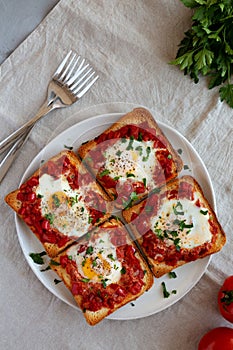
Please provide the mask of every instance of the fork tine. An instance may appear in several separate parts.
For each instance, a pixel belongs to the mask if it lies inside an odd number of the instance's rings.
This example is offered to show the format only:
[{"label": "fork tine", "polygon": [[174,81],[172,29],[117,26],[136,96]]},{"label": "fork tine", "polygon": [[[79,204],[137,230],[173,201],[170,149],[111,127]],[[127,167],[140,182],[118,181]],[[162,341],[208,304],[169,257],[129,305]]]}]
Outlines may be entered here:
[{"label": "fork tine", "polygon": [[[79,85],[78,88],[76,88],[73,92],[78,98],[82,97],[90,88],[96,81],[99,77],[98,75],[92,80],[88,83],[88,81],[92,78],[95,73],[95,71],[83,81],[82,84]],[[85,84],[89,83],[88,84],[88,85]],[[84,88],[84,89],[81,88],[85,87]]]},{"label": "fork tine", "polygon": [[80,69],[80,65],[79,67],[75,74],[66,82],[68,86],[71,86],[77,79],[87,68],[89,65],[90,64],[86,64],[85,66]]},{"label": "fork tine", "polygon": [[69,68],[71,67],[76,55],[74,52],[73,55],[67,64],[65,68],[64,66],[64,70],[61,71],[63,72],[61,72],[59,77],[57,77],[61,80],[65,80],[64,81],[66,80],[66,76],[67,72],[68,72],[72,69]]},{"label": "fork tine", "polygon": [[98,74],[79,94],[77,94],[78,99],[79,98],[81,98],[91,87],[97,80],[99,78]]},{"label": "fork tine", "polygon": [[83,74],[77,81],[74,81],[74,83],[68,86],[74,91],[76,88],[83,80],[92,70],[92,68],[91,68]]},{"label": "fork tine", "polygon": [[66,76],[66,82],[71,78],[72,74],[78,70],[79,70],[79,66],[77,69],[77,64],[78,66],[79,61],[81,58],[79,55],[73,64],[72,68],[70,70]]},{"label": "fork tine", "polygon": [[66,56],[58,67],[53,76],[56,76],[60,74],[65,66],[72,52],[72,50],[70,50]]}]

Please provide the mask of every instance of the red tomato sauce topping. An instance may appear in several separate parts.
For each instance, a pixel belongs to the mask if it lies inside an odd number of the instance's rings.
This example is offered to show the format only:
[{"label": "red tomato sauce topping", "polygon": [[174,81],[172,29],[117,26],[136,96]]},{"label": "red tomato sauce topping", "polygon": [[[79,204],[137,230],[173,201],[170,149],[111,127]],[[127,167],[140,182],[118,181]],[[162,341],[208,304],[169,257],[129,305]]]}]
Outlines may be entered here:
[{"label": "red tomato sauce topping", "polygon": [[[94,311],[100,310],[103,307],[113,309],[115,305],[121,303],[129,294],[136,295],[140,292],[144,284],[143,280],[144,278],[144,272],[141,267],[140,262],[135,255],[135,249],[133,246],[126,243],[126,231],[117,227],[115,229],[111,229],[109,233],[111,242],[116,246],[117,259],[122,263],[121,278],[117,283],[112,283],[106,286],[104,284],[90,281],[86,282],[82,281],[83,277],[79,273],[75,262],[69,259],[68,255],[62,255],[60,258],[61,265],[66,271],[70,275],[72,288],[71,289],[73,295],[81,295],[82,297],[80,306],[83,311],[87,310]],[[79,246],[78,251],[79,253],[85,250],[86,248],[85,244]]]},{"label": "red tomato sauce topping", "polygon": [[[210,249],[211,245],[215,242],[216,238],[217,228],[214,222],[210,218],[208,221],[211,233],[212,233],[212,238],[211,242],[207,242],[191,249],[182,248],[178,249],[175,244],[167,245],[166,242],[156,235],[152,230],[150,221],[152,216],[156,216],[161,203],[165,197],[168,199],[180,199],[185,198],[191,201],[194,199],[194,194],[192,185],[182,181],[178,190],[174,189],[161,195],[155,193],[151,195],[141,208],[139,213],[133,213],[131,217],[132,222],[136,227],[142,238],[142,246],[149,257],[159,262],[163,262],[174,267],[178,261],[181,260],[188,262],[196,260],[200,256],[201,256]],[[201,206],[200,200],[198,201],[197,206]]]},{"label": "red tomato sauce topping", "polygon": [[[49,220],[42,216],[41,209],[41,198],[36,194],[36,190],[39,184],[39,180],[42,175],[45,174],[51,175],[55,180],[59,178],[64,173],[72,190],[78,189],[80,186],[84,186],[93,181],[92,177],[87,174],[83,175],[79,174],[75,166],[72,164],[67,156],[63,155],[55,161],[50,160],[41,167],[39,171],[39,175],[32,177],[28,181],[21,185],[16,198],[22,203],[18,213],[28,226],[29,225],[38,237],[42,243],[46,242],[56,244],[60,247],[64,246],[70,238],[51,226]],[[106,206],[104,200],[99,194],[92,191],[90,191],[85,199],[85,202],[88,207],[90,215],[92,219],[92,224],[96,223],[103,215],[106,210]]]},{"label": "red tomato sauce topping", "polygon": [[[104,169],[104,165],[105,161],[104,152],[106,148],[117,142],[120,139],[132,139],[140,141],[153,141],[154,147],[157,150],[155,154],[158,164],[154,170],[154,179],[157,185],[164,183],[164,180],[168,180],[172,178],[175,166],[175,163],[167,149],[168,143],[163,135],[156,135],[156,131],[152,128],[150,128],[147,122],[144,122],[139,125],[125,125],[115,131],[111,130],[110,132],[101,134],[94,139],[97,144],[96,148],[90,151],[86,160],[89,162],[91,161],[91,165],[99,175]],[[101,183],[107,188],[112,188],[116,189],[116,185],[119,183],[118,179],[114,179],[106,174],[98,178]],[[137,182],[135,188],[133,189],[137,194],[146,192],[146,185],[142,182]],[[118,197],[122,197],[118,194],[124,192],[124,189],[117,188]],[[134,183],[132,177],[128,182]]]}]

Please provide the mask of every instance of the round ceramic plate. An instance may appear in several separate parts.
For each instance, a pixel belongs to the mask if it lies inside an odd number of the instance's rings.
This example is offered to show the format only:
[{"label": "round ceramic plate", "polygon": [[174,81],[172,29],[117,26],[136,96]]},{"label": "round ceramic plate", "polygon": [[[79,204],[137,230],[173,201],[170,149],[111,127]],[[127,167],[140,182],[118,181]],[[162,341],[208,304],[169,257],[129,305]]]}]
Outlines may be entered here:
[{"label": "round ceramic plate", "polygon": [[[129,303],[112,314],[108,317],[109,319],[126,320],[145,317],[163,310],[181,299],[186,293],[192,289],[199,280],[205,271],[210,260],[210,256],[205,258],[189,263],[175,270],[177,277],[171,279],[167,275],[155,280],[152,288],[132,303]],[[55,155],[65,148],[73,147],[74,152],[80,146],[82,142],[89,140],[98,135],[121,117],[123,113],[112,113],[92,117],[72,126],[61,133],[50,142],[46,146],[35,158],[25,172],[21,181],[22,184],[40,165],[44,161]],[[26,259],[31,268],[38,278],[49,291],[69,305],[79,310],[69,290],[61,283],[57,283],[57,276],[52,270],[46,270],[49,260],[46,256],[44,260],[44,265],[36,265],[28,254],[33,253],[38,253],[44,250],[42,245],[18,216],[16,214],[16,227],[19,241]],[[192,175],[198,181],[211,205],[215,210],[215,201],[214,194],[210,178],[206,168],[203,162],[191,144],[178,132],[165,124],[157,122],[173,146],[180,154],[184,164],[184,168],[181,175]],[[168,291],[176,291],[176,295],[172,292],[168,298],[164,298],[161,283],[164,281]]]}]

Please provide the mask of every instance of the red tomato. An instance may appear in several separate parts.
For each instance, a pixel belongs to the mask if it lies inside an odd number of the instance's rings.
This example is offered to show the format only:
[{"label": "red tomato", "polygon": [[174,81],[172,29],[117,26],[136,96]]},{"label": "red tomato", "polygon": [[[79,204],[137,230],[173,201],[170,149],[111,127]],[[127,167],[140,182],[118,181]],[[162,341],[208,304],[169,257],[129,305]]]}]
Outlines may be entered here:
[{"label": "red tomato", "polygon": [[198,346],[198,350],[233,350],[233,329],[226,327],[219,327],[211,330],[204,335],[201,339]]},{"label": "red tomato", "polygon": [[222,316],[228,321],[233,323],[233,276],[229,276],[224,282],[222,286],[219,291],[218,296],[218,302],[219,310]]}]

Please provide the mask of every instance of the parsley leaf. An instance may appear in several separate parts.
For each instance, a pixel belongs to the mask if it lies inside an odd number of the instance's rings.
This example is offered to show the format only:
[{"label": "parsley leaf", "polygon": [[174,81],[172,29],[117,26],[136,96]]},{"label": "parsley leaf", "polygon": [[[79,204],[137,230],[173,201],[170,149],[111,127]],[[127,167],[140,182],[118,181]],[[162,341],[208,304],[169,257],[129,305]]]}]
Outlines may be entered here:
[{"label": "parsley leaf", "polygon": [[206,76],[208,79],[208,88],[211,89],[220,86],[219,92],[220,100],[225,102],[233,109],[233,85],[232,81],[233,65],[233,28],[232,24],[233,10],[232,1],[228,0],[180,0],[185,6],[192,9],[192,24],[189,30],[184,33],[184,37],[180,42],[176,57],[170,64],[179,66],[180,70],[183,70],[185,75],[189,75],[194,82],[198,84],[200,76]]}]

